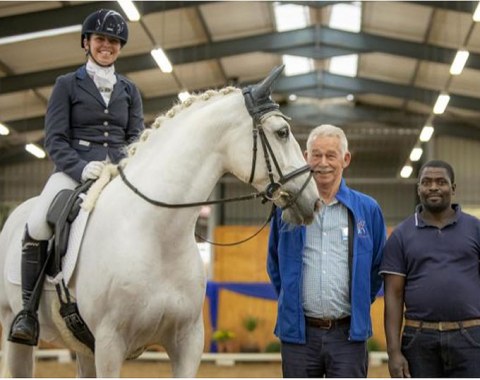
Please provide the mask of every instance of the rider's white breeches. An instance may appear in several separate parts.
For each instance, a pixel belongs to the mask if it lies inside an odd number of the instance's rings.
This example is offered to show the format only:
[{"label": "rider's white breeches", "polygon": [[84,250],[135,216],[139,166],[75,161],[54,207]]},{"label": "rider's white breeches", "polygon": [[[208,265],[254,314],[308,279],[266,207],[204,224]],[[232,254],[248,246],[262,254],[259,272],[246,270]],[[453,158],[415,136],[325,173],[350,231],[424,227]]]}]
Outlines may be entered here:
[{"label": "rider's white breeches", "polygon": [[47,222],[47,213],[51,203],[57,193],[63,189],[73,189],[79,184],[64,172],[58,172],[51,175],[37,200],[27,221],[28,230],[31,237],[37,240],[49,240],[53,233]]}]

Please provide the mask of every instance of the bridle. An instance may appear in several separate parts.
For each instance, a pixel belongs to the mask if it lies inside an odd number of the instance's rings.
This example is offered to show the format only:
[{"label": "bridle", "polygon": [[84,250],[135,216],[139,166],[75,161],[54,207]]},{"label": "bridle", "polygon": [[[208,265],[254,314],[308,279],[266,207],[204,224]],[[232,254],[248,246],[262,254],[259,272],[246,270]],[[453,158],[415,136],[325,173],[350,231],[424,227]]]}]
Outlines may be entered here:
[{"label": "bridle", "polygon": [[[289,118],[279,111],[276,103],[271,102],[270,107],[262,110],[267,112],[259,113],[252,109],[249,99],[251,95],[249,86],[243,92],[247,108],[253,120],[253,130],[252,167],[248,183],[252,184],[254,180],[258,148],[257,139],[259,135],[262,146],[264,155],[264,160],[268,171],[269,183],[263,193],[264,201],[275,201],[282,196],[287,196],[289,200],[285,206],[281,207],[284,210],[293,205],[296,201],[298,197],[304,190],[312,177],[313,173],[310,166],[307,164],[283,176],[282,171],[265,133],[263,127],[263,122],[269,117],[274,116],[278,116],[288,120]],[[293,197],[291,195],[280,190],[283,185],[295,178],[308,172],[310,173],[300,189]],[[279,176],[278,182],[275,181],[271,162],[272,161]]]},{"label": "bridle", "polygon": [[[306,165],[291,172],[286,175],[283,175],[280,167],[263,129],[261,123],[254,124],[253,133],[252,166],[249,182],[247,183],[252,184],[255,174],[257,152],[257,137],[259,134],[261,143],[263,147],[264,157],[268,172],[270,182],[264,191],[256,192],[241,196],[224,198],[212,200],[184,203],[169,203],[152,199],[142,192],[130,182],[121,166],[118,166],[118,172],[123,182],[138,196],[153,205],[166,208],[186,208],[250,200],[254,199],[261,198],[263,203],[270,201],[274,202],[281,196],[288,195],[289,199],[286,205],[282,207],[282,210],[292,206],[308,184],[313,174],[309,165]],[[283,185],[297,177],[308,172],[310,173],[300,189],[294,196],[279,191]],[[275,181],[271,163],[272,160],[280,178],[277,182]]]},{"label": "bridle", "polygon": [[[282,210],[292,206],[296,201],[298,197],[304,190],[308,184],[313,174],[309,165],[306,165],[291,172],[286,175],[283,174],[262,126],[262,120],[253,123],[253,132],[252,167],[248,183],[252,184],[255,174],[257,155],[257,136],[260,136],[260,140],[264,151],[264,158],[267,169],[270,182],[264,191],[249,194],[241,196],[194,202],[184,203],[168,203],[152,199],[143,193],[128,180],[122,167],[118,165],[118,171],[123,182],[136,194],[147,202],[156,206],[168,208],[186,208],[249,200],[258,198],[262,198],[263,203],[270,201],[275,202],[279,197],[287,195],[289,199],[286,205],[282,207]],[[293,197],[288,194],[280,191],[281,187],[288,182],[301,175],[308,172],[310,173],[300,189]],[[275,181],[271,162],[273,162],[279,176],[278,182]],[[284,117],[286,117],[278,111],[275,112]],[[268,117],[273,115],[269,114]]]},{"label": "bridle", "polygon": [[[275,68],[272,72],[264,81],[259,84],[247,87],[242,90],[246,107],[253,120],[253,126],[252,133],[253,137],[252,160],[252,166],[248,183],[252,185],[255,175],[258,146],[258,135],[262,146],[264,155],[264,159],[267,169],[270,183],[266,187],[264,191],[252,193],[242,196],[195,202],[185,203],[168,203],[152,199],[143,193],[129,181],[120,165],[118,167],[118,171],[123,182],[136,194],[141,198],[153,205],[168,208],[185,208],[249,200],[258,198],[262,198],[262,203],[269,201],[273,202],[277,200],[281,197],[288,198],[287,203],[280,209],[284,210],[292,206],[307,186],[312,177],[313,173],[309,165],[305,165],[284,175],[273,151],[263,128],[263,123],[268,117],[275,116],[280,116],[287,120],[289,118],[279,111],[279,105],[272,100],[270,96],[270,86],[283,69],[283,65]],[[293,196],[289,193],[282,191],[281,189],[283,185],[297,177],[306,173],[310,173],[299,190]],[[276,207],[272,206],[272,210],[266,222],[257,233],[247,239],[235,243],[227,244],[210,243],[218,245],[232,245],[239,244],[252,238],[260,232],[270,220]],[[279,177],[279,181],[275,181],[272,161]],[[265,88],[268,84],[268,95],[265,94]]]}]

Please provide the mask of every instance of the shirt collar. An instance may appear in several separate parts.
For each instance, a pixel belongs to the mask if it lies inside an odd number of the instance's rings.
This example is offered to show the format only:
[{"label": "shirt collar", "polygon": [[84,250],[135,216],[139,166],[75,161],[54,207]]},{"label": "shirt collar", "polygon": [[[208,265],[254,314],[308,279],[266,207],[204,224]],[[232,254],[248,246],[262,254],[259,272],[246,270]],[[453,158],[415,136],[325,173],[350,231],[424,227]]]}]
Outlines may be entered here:
[{"label": "shirt collar", "polygon": [[[423,228],[431,225],[425,221],[421,216],[421,213],[424,207],[420,204],[416,206],[414,217],[415,219],[415,226],[419,228]],[[453,224],[457,222],[460,216],[461,208],[459,204],[452,204],[452,208],[454,209],[455,213],[453,217],[446,226]]]}]

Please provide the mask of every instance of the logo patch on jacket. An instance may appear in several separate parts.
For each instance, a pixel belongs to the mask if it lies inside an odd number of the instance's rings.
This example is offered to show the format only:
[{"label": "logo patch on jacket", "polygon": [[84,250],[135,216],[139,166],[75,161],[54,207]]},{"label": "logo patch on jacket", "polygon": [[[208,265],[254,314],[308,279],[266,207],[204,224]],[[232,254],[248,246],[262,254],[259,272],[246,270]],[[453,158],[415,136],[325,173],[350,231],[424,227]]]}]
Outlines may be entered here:
[{"label": "logo patch on jacket", "polygon": [[366,221],[364,220],[359,220],[357,223],[357,232],[359,237],[365,237],[368,235],[366,227]]}]

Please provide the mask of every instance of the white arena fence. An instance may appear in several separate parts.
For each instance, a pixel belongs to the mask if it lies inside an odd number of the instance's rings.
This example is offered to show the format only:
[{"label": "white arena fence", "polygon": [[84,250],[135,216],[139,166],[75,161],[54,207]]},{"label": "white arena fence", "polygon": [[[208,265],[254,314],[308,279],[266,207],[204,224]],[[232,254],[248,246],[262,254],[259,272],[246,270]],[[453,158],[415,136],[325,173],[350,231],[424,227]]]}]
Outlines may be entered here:
[{"label": "white arena fence", "polygon": [[[233,366],[237,362],[280,362],[281,358],[280,353],[204,353],[201,358],[202,362],[215,362],[216,365],[229,366]],[[72,352],[67,349],[37,349],[35,352],[35,358],[39,360],[46,359],[57,359],[59,363],[67,363],[73,360]],[[165,352],[147,351],[134,360],[167,361],[170,360]],[[376,366],[380,365],[388,360],[388,356],[386,352],[377,351],[369,353],[370,366]],[[2,354],[2,351],[0,351],[0,358]]]}]

